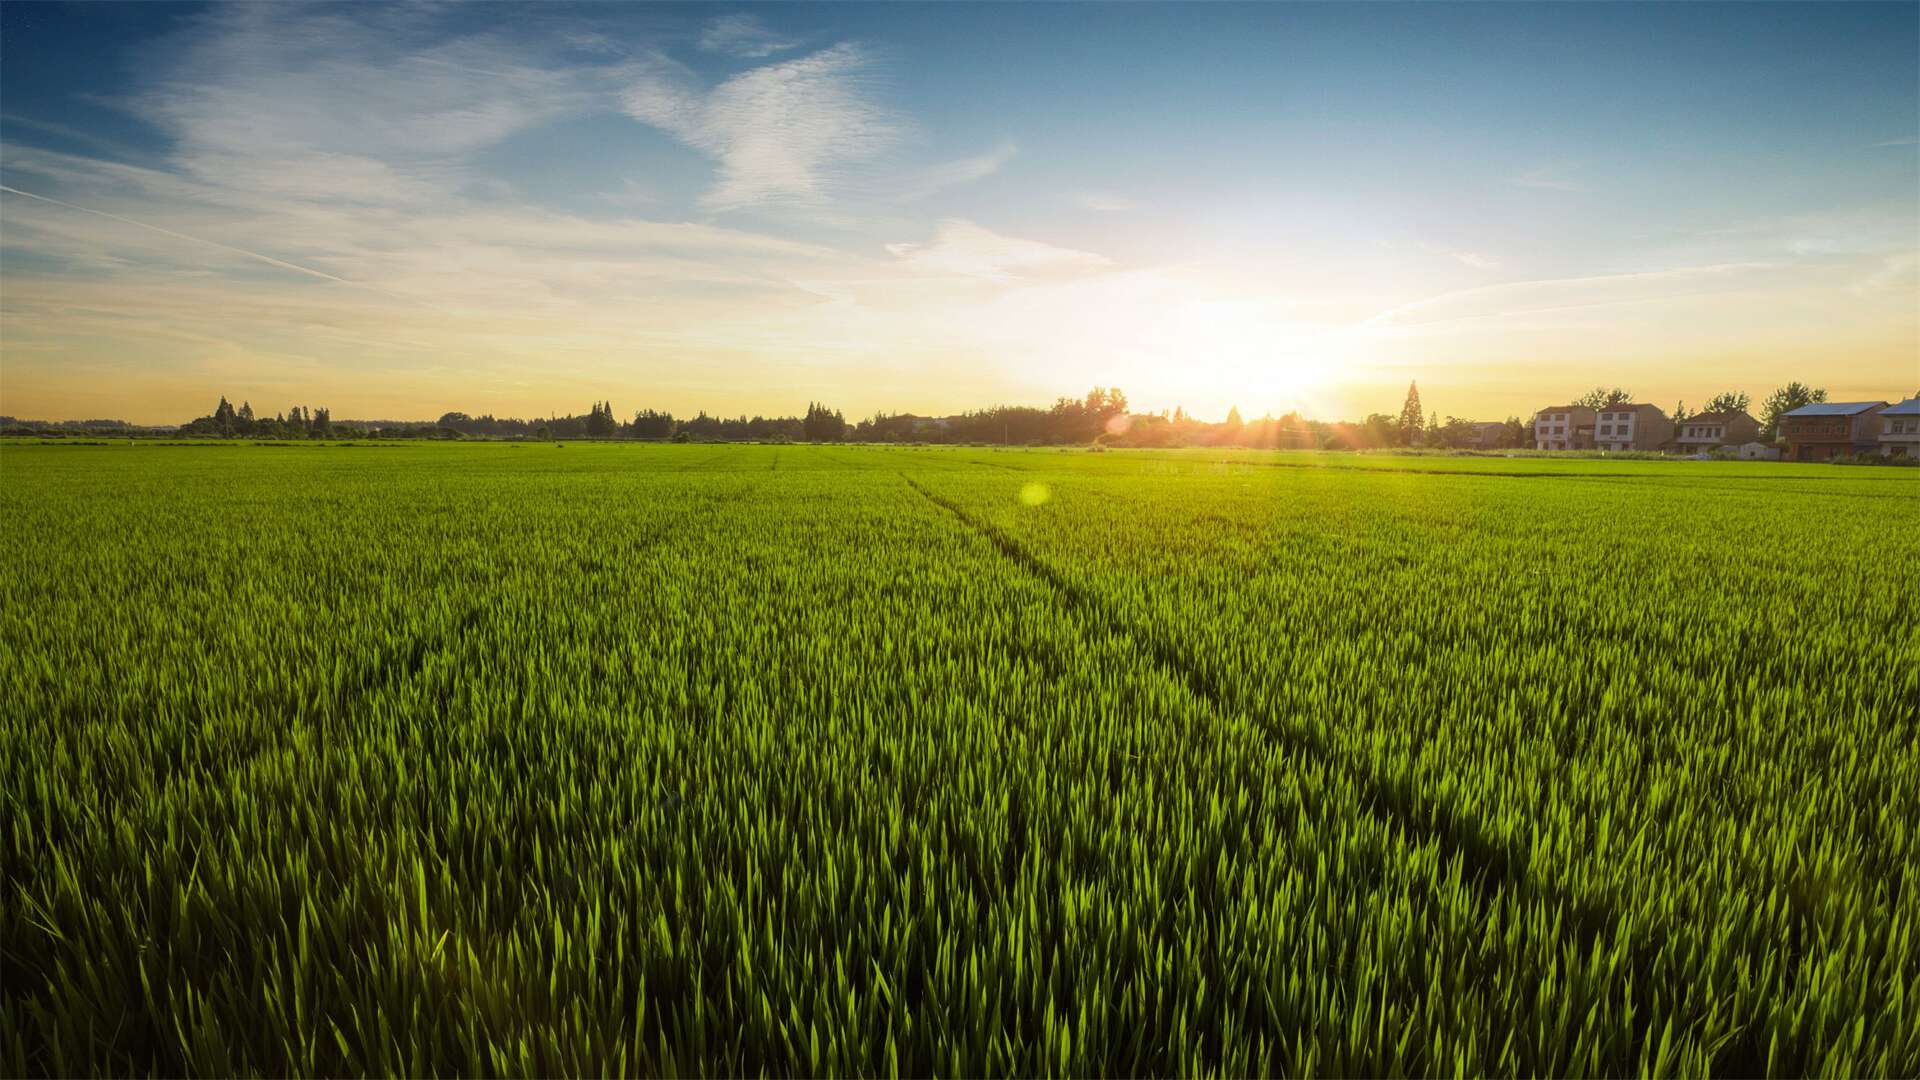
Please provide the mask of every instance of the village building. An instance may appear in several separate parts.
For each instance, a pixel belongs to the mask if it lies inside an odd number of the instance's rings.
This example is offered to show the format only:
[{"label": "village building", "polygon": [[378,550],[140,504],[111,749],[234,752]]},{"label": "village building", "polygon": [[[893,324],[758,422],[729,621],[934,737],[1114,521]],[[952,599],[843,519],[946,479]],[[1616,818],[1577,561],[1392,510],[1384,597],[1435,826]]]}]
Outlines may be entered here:
[{"label": "village building", "polygon": [[1649,451],[1658,450],[1673,437],[1674,425],[1658,407],[1646,404],[1619,403],[1599,409],[1592,444],[1601,450],[1618,451],[1640,450]]},{"label": "village building", "polygon": [[1879,415],[1888,405],[1882,402],[1825,402],[1810,404],[1781,414],[1778,419],[1779,436],[1786,444],[1785,459],[1793,461],[1820,461],[1851,454],[1876,453],[1881,449],[1882,423]]},{"label": "village building", "polygon": [[1595,410],[1581,406],[1563,405],[1540,410],[1535,416],[1534,429],[1535,450],[1553,450],[1592,449],[1595,420]]},{"label": "village building", "polygon": [[1744,411],[1702,412],[1677,421],[1674,439],[1675,449],[1682,453],[1695,453],[1708,452],[1723,447],[1737,446],[1757,440],[1760,425],[1756,419]]},{"label": "village building", "polygon": [[1781,457],[1781,450],[1774,444],[1758,441],[1751,441],[1739,446],[1737,453],[1740,460],[1746,461],[1759,460],[1778,461]]},{"label": "village building", "polygon": [[1890,457],[1920,457],[1920,396],[1896,403],[1878,412],[1883,427],[1879,439],[1882,453]]},{"label": "village building", "polygon": [[1487,450],[1496,449],[1503,446],[1506,438],[1507,426],[1503,421],[1473,422],[1469,445],[1470,449]]}]

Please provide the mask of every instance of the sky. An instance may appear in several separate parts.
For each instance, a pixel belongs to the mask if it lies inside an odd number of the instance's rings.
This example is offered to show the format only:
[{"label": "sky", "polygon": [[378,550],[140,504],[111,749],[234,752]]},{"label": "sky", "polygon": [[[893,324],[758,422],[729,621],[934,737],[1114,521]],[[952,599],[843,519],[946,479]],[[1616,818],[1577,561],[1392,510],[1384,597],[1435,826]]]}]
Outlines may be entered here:
[{"label": "sky", "polygon": [[7,3],[0,12],[0,414],[177,423],[208,412],[221,394],[271,413],[301,403],[360,420],[576,413],[605,398],[617,411],[790,415],[821,399],[855,419],[880,411],[937,415],[1121,386],[1135,409],[1352,418],[1397,410],[1412,380],[1430,412],[1479,420],[1525,414],[1607,384],[1663,407],[1803,380],[1841,399],[1895,400],[1920,384],[1920,4],[1400,5],[248,5]]}]

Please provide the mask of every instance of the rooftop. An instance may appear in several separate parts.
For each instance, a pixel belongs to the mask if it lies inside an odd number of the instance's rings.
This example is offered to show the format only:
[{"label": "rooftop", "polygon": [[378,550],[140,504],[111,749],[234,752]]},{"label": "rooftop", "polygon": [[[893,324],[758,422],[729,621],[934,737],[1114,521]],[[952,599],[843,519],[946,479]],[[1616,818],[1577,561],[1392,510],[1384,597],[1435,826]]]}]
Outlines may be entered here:
[{"label": "rooftop", "polygon": [[1680,422],[1688,424],[1703,423],[1717,423],[1724,424],[1742,418],[1752,420],[1751,415],[1738,411],[1723,411],[1719,412],[1703,412],[1682,418]]},{"label": "rooftop", "polygon": [[1896,403],[1881,411],[1882,416],[1913,416],[1920,415],[1920,397],[1914,397]]},{"label": "rooftop", "polygon": [[1807,405],[1779,414],[1784,417],[1836,417],[1853,416],[1883,406],[1885,402],[1873,401],[1871,402],[1820,402]]}]

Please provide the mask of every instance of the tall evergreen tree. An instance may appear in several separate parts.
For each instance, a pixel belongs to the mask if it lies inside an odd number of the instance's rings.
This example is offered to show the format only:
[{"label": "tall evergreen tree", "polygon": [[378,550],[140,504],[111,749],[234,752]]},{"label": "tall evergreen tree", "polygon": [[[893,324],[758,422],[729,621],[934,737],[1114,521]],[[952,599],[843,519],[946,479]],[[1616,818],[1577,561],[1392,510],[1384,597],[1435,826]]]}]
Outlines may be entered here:
[{"label": "tall evergreen tree", "polygon": [[586,423],[586,434],[593,438],[609,438],[614,434],[617,426],[610,402],[595,402]]},{"label": "tall evergreen tree", "polygon": [[1422,431],[1423,419],[1421,400],[1417,388],[1417,381],[1413,381],[1410,385],[1399,419],[1397,430],[1401,445],[1410,446],[1416,443]]}]

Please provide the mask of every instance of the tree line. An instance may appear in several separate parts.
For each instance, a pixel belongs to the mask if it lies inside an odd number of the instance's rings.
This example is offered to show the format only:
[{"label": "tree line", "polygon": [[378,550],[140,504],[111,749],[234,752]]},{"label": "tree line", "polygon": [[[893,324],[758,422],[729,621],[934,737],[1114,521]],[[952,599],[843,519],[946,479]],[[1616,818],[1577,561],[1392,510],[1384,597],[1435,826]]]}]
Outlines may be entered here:
[{"label": "tree line", "polygon": [[825,403],[812,401],[800,416],[718,416],[702,411],[690,417],[643,408],[621,421],[609,401],[594,402],[585,414],[526,419],[447,412],[434,421],[334,421],[326,408],[298,406],[270,417],[257,415],[248,401],[235,408],[224,395],[211,413],[178,428],[178,435],[280,439],[414,438],[419,439],[622,439],[656,441],[914,442],[944,444],[1066,445],[1091,444],[1121,447],[1234,446],[1289,448],[1369,449],[1405,446],[1476,447],[1521,446],[1529,436],[1527,425],[1515,417],[1504,423],[1497,439],[1488,439],[1488,425],[1435,416],[1423,421],[1414,387],[1400,418],[1375,413],[1362,422],[1322,422],[1293,412],[1246,421],[1236,407],[1220,422],[1201,421],[1180,408],[1153,413],[1133,413],[1121,388],[1095,387],[1082,398],[1060,397],[1049,407],[1001,405],[945,417],[880,412],[854,423]]},{"label": "tree line", "polygon": [[[1245,420],[1236,406],[1221,422],[1200,421],[1180,408],[1153,413],[1132,413],[1120,388],[1095,387],[1082,398],[1060,397],[1049,407],[1002,405],[944,417],[882,412],[854,423],[823,402],[810,402],[803,415],[718,417],[702,411],[689,418],[647,408],[619,420],[611,401],[595,401],[585,414],[526,419],[448,412],[434,421],[333,421],[327,408],[300,406],[269,416],[257,414],[248,401],[236,407],[223,395],[212,412],[169,432],[111,421],[30,425],[7,418],[6,433],[51,434],[81,431],[268,439],[613,439],[686,442],[755,441],[1040,445],[1088,444],[1121,447],[1235,446],[1293,449],[1380,449],[1410,447],[1495,450],[1533,446],[1531,418],[1511,417],[1499,422],[1478,422],[1424,411],[1416,383],[1410,385],[1399,414],[1374,413],[1359,422],[1313,420],[1294,412]],[[1762,439],[1774,439],[1779,415],[1806,404],[1827,400],[1827,392],[1795,381],[1769,394],[1761,410]],[[1571,403],[1599,410],[1634,400],[1630,390],[1597,386]],[[1729,390],[1711,398],[1701,412],[1744,412],[1752,406],[1747,393]],[[1670,413],[1677,423],[1691,415],[1682,401]]]}]

